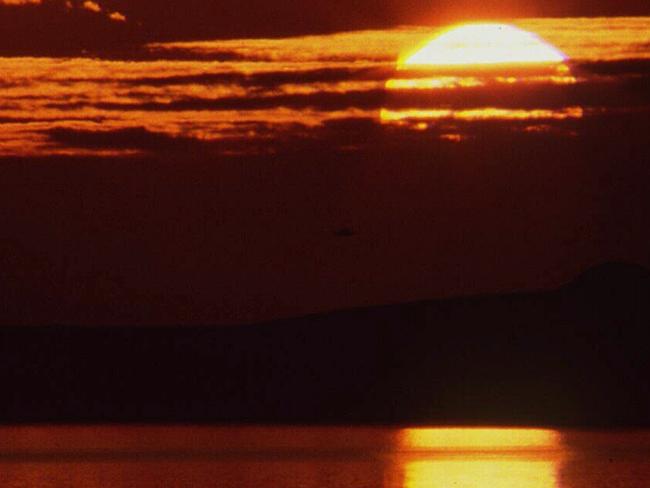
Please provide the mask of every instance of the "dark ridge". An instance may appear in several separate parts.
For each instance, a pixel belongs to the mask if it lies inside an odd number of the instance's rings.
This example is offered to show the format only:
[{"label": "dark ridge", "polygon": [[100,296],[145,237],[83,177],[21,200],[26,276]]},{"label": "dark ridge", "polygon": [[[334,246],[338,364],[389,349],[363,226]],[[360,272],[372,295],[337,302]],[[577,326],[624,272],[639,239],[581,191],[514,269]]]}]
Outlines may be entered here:
[{"label": "dark ridge", "polygon": [[624,290],[626,294],[647,292],[650,288],[650,273],[645,267],[631,263],[617,262],[609,262],[592,267],[581,274],[566,286],[576,290],[581,290],[610,295],[615,294],[617,290]]},{"label": "dark ridge", "polygon": [[[612,263],[591,269],[565,287],[548,292],[463,298],[359,309],[245,326],[219,327],[5,327],[0,329],[0,385],[4,395],[0,407],[0,422],[128,422],[375,423],[405,423],[584,426],[613,427],[650,426],[650,357],[648,347],[650,316],[650,273],[639,266]],[[624,290],[617,297],[611,290]]]}]

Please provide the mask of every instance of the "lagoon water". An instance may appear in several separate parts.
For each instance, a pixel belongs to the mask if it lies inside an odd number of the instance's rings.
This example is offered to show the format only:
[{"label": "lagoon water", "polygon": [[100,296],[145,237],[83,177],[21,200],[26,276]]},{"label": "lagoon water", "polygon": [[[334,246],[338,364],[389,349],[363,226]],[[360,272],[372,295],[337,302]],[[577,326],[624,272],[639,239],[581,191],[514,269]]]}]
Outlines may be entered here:
[{"label": "lagoon water", "polygon": [[647,486],[650,479],[650,431],[596,432],[540,429],[328,427],[161,427],[107,426],[41,427],[4,427],[0,429],[0,483],[7,488],[37,487],[42,488],[210,487],[233,488],[273,487],[278,488],[366,488],[639,488]]}]

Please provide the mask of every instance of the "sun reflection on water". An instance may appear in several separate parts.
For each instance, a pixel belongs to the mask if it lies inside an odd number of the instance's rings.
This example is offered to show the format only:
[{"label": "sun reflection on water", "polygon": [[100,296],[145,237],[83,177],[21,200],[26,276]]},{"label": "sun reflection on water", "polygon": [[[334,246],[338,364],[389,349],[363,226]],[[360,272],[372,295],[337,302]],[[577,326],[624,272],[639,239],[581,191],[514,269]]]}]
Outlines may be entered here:
[{"label": "sun reflection on water", "polygon": [[461,459],[457,460],[413,461],[406,464],[404,476],[404,488],[428,488],[432,487],[441,488],[447,487],[462,488],[524,488],[558,488],[555,462],[551,461],[520,459]]},{"label": "sun reflection on water", "polygon": [[560,434],[556,431],[544,429],[479,428],[414,428],[402,430],[400,437],[400,447],[407,450],[425,449],[430,450],[482,450],[535,449],[556,449],[560,443]]},{"label": "sun reflection on water", "polygon": [[536,429],[477,428],[404,429],[400,435],[400,456],[397,462],[401,467],[402,487],[407,488],[444,487],[468,488],[558,488],[558,473],[562,465],[564,454],[561,435],[554,430]]}]

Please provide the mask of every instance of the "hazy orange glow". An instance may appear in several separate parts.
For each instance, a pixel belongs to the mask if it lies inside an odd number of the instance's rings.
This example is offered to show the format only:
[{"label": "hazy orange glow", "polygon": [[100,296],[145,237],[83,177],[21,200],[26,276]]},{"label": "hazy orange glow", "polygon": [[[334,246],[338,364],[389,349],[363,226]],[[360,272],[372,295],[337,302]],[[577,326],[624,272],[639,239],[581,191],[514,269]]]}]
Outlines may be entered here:
[{"label": "hazy orange glow", "polygon": [[452,28],[436,37],[425,46],[400,61],[401,66],[447,67],[452,66],[512,64],[533,63],[562,63],[566,57],[556,49],[532,34],[510,25],[489,23],[487,24],[470,24]]}]

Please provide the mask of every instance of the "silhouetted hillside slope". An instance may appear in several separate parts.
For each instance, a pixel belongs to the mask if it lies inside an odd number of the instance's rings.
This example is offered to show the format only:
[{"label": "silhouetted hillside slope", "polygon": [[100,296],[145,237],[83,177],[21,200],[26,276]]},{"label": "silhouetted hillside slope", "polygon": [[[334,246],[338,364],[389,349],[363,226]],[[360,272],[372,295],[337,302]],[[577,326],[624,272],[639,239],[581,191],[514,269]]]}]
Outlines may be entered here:
[{"label": "silhouetted hillside slope", "polygon": [[0,420],[4,422],[61,421],[126,421],[387,423],[522,424],[595,425],[603,426],[650,425],[650,363],[648,347],[650,316],[650,274],[643,268],[622,264],[608,264],[591,269],[561,289],[545,293],[453,299],[354,310],[249,326],[154,328],[103,328],[57,327],[0,329],[0,354],[4,361],[0,377],[3,393]]}]

